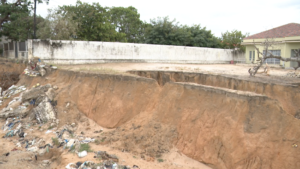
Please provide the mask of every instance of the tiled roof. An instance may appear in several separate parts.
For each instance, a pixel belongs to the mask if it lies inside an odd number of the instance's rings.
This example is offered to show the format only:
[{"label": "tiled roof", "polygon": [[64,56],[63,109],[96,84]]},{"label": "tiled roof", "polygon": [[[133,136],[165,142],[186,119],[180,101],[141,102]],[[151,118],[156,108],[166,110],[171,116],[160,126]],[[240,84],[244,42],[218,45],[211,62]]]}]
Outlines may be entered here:
[{"label": "tiled roof", "polygon": [[295,36],[300,36],[300,24],[296,23],[291,23],[271,29],[260,33],[249,36],[243,39],[256,39],[273,38],[279,38]]}]

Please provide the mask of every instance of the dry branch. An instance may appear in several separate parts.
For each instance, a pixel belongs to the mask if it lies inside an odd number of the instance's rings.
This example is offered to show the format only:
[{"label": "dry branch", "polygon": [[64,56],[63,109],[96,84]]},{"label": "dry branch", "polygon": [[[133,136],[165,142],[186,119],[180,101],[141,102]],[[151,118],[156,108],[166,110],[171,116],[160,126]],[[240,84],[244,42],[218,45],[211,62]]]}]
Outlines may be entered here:
[{"label": "dry branch", "polygon": [[[268,49],[274,45],[278,43],[274,41],[276,40],[271,39],[271,40],[267,38],[264,42],[261,43],[262,47],[263,45],[266,52],[262,53],[256,45],[255,44],[253,39],[253,43],[258,55],[258,59],[256,60],[258,63],[257,65],[252,68],[248,70],[248,72],[250,75],[251,76],[255,76],[255,75],[260,67],[262,66],[266,59],[271,58],[275,58],[286,62],[290,62],[293,61],[298,63],[298,66],[293,68],[295,69],[295,72],[300,66],[300,49],[293,50],[295,51],[295,57],[288,58],[284,58],[281,56],[276,56],[271,53]],[[267,67],[266,65],[264,72],[266,72]],[[263,56],[261,57],[260,58],[260,53]]]}]

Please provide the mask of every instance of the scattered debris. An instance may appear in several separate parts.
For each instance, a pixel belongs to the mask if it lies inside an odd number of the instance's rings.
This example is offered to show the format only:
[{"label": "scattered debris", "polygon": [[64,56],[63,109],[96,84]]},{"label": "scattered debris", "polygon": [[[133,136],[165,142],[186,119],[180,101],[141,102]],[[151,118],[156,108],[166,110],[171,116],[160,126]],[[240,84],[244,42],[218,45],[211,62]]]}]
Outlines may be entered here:
[{"label": "scattered debris", "polygon": [[28,61],[28,65],[26,69],[24,70],[23,74],[33,77],[37,76],[39,75],[43,77],[44,76],[49,72],[52,70],[50,69],[57,69],[57,67],[56,66],[48,65],[47,64],[42,62],[40,58],[36,57],[33,58]]},{"label": "scattered debris", "polygon": [[289,77],[300,78],[300,73],[297,73],[294,71],[290,72],[289,71],[286,75],[286,77]]},{"label": "scattered debris", "polygon": [[83,157],[87,156],[87,151],[83,151],[78,153],[78,157],[82,158]]}]

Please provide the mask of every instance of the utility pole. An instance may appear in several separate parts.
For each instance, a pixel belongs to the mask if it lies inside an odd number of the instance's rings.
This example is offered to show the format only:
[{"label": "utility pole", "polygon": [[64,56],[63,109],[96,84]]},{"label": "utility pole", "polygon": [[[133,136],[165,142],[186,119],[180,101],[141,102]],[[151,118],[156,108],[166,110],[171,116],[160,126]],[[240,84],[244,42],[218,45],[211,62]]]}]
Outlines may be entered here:
[{"label": "utility pole", "polygon": [[32,38],[36,39],[36,1],[38,0],[34,0],[34,37]]}]

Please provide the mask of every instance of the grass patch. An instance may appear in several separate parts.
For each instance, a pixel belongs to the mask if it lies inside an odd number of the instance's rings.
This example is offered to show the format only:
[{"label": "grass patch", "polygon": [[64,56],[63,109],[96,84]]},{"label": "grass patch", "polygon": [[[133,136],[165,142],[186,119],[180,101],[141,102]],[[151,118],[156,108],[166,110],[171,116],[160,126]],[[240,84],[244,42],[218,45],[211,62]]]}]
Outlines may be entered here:
[{"label": "grass patch", "polygon": [[96,145],[99,145],[101,143],[100,140],[97,139],[94,141]]},{"label": "grass patch", "polygon": [[60,144],[58,140],[58,138],[52,138],[52,141],[54,145],[59,146]]},{"label": "grass patch", "polygon": [[69,151],[72,152],[76,151],[75,150],[75,145],[72,145]]},{"label": "grass patch", "polygon": [[104,142],[106,138],[107,137],[105,137],[101,139],[101,142]]},{"label": "grass patch", "polygon": [[164,160],[162,159],[157,159],[157,161],[161,163],[162,162],[164,162]]},{"label": "grass patch", "polygon": [[80,144],[79,152],[85,151],[89,152],[93,152],[92,151],[90,147],[89,144]]}]

